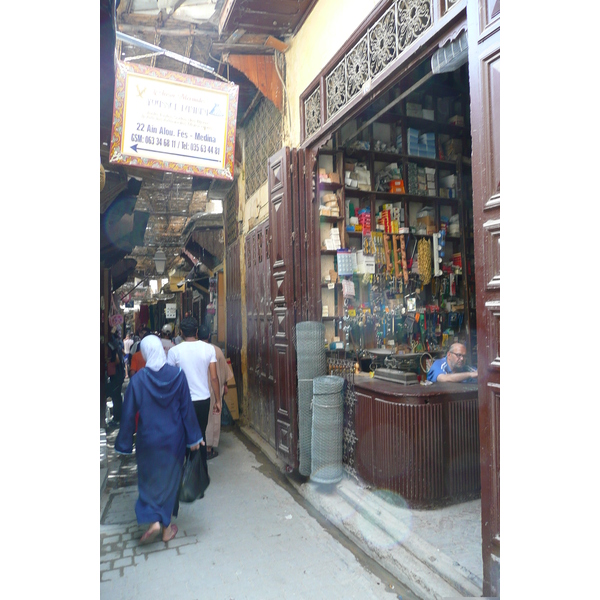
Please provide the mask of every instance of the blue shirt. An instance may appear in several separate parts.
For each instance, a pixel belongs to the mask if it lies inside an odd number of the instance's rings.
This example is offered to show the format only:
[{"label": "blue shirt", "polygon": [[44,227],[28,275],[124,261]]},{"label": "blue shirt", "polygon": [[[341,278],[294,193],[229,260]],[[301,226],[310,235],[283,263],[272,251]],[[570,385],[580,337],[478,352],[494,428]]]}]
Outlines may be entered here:
[{"label": "blue shirt", "polygon": [[[447,357],[442,357],[444,358],[437,359],[431,366],[427,374],[427,380],[432,382],[436,382],[439,375],[442,374],[451,374],[452,372],[447,362]],[[473,383],[478,381],[474,378],[468,378],[470,379],[466,379],[461,383]],[[469,367],[466,371],[473,371],[475,370]]]}]

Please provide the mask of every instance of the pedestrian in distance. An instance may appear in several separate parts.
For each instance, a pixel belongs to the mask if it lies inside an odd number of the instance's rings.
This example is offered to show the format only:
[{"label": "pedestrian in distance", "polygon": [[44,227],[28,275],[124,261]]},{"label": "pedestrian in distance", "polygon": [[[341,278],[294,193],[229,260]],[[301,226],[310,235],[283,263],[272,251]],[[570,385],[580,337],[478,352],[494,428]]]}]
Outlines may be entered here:
[{"label": "pedestrian in distance", "polygon": [[115,450],[118,454],[133,455],[133,439],[136,426],[136,413],[140,412],[135,440],[139,496],[135,506],[135,512],[138,523],[150,523],[149,527],[139,542],[145,544],[152,542],[162,534],[162,540],[166,542],[174,538],[178,531],[177,526],[170,521],[178,515],[179,502],[178,497],[183,471],[186,447],[192,452],[206,445],[192,405],[189,386],[184,371],[167,364],[163,347],[159,338],[153,335],[147,335],[140,344],[146,365],[129,383],[125,396],[121,426],[115,442]]},{"label": "pedestrian in distance", "polygon": [[[218,397],[216,397],[211,385],[211,401],[207,426],[205,434],[207,453],[207,461],[218,456],[218,451],[214,449],[218,446],[220,437],[223,396],[227,393],[227,381],[233,377],[233,372],[222,351],[217,345],[211,344],[215,350],[217,361],[217,373],[220,392]],[[200,326],[198,336],[200,340],[210,344],[210,330],[208,326],[204,324]]]},{"label": "pedestrian in distance", "polygon": [[160,336],[163,347],[165,352],[165,357],[168,353],[168,350],[175,345],[172,341],[171,337],[172,337],[173,328],[173,324],[166,324],[162,327]]},{"label": "pedestrian in distance", "polygon": [[128,373],[131,355],[131,348],[134,342],[129,331],[128,331],[125,338],[123,342],[123,349],[125,372],[125,378],[128,378],[129,374]]},{"label": "pedestrian in distance", "polygon": [[140,340],[132,346],[132,351],[130,363],[129,368],[129,375],[131,379],[134,374],[140,371],[145,365],[145,361],[142,354],[140,350],[140,343],[146,336],[150,334],[149,328],[143,327],[140,333]]},{"label": "pedestrian in distance", "polygon": [[108,344],[109,354],[109,366],[108,364],[109,374],[107,394],[111,399],[113,406],[113,424],[118,425],[121,419],[122,407],[122,389],[125,377],[125,370],[123,353],[120,339],[116,330],[113,330]]},{"label": "pedestrian in distance", "polygon": [[[192,317],[182,319],[180,326],[183,334],[184,341],[169,350],[167,358],[168,364],[181,368],[185,373],[189,386],[195,412],[202,431],[206,432],[210,408],[211,386],[216,398],[219,397],[220,390],[217,369],[217,360],[214,348],[211,344],[198,340],[198,321]],[[207,473],[207,455],[206,446],[200,446],[202,460]]]}]

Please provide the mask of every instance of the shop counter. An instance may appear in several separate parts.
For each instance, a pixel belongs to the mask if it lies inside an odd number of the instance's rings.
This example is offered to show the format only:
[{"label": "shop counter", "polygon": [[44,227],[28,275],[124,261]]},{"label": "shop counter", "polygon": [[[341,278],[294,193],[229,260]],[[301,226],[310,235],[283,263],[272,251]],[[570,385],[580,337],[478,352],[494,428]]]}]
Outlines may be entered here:
[{"label": "shop counter", "polygon": [[477,384],[445,383],[405,385],[357,375],[354,382],[356,398],[355,416],[356,450],[355,458],[357,474],[367,483],[379,489],[389,490],[399,495],[412,506],[427,508],[478,497],[481,485],[480,474]]}]

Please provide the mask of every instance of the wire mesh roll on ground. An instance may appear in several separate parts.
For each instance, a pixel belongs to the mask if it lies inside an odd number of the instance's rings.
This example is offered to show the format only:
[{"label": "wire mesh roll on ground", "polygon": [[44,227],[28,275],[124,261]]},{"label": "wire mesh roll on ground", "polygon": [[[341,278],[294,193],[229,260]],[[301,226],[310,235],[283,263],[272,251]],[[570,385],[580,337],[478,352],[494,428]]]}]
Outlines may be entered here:
[{"label": "wire mesh roll on ground", "polygon": [[323,322],[317,322],[307,321],[296,324],[296,330],[295,343],[297,355],[297,371],[299,380],[307,380],[327,374],[327,361],[324,343],[325,335],[325,328]]},{"label": "wire mesh roll on ground", "polygon": [[343,396],[344,378],[335,376],[323,376],[313,379],[313,407],[311,439],[311,481],[328,484],[338,482],[342,479],[343,471]]},{"label": "wire mesh roll on ground", "polygon": [[325,330],[323,323],[307,321],[296,324],[294,341],[297,354],[298,398],[299,458],[299,473],[306,476],[310,475],[311,465],[311,440],[312,416],[313,378],[325,375],[327,371],[327,362],[324,344]]},{"label": "wire mesh roll on ground", "polygon": [[298,417],[299,439],[299,473],[305,476],[310,475],[311,463],[311,441],[312,413],[313,379],[307,380],[298,380]]}]

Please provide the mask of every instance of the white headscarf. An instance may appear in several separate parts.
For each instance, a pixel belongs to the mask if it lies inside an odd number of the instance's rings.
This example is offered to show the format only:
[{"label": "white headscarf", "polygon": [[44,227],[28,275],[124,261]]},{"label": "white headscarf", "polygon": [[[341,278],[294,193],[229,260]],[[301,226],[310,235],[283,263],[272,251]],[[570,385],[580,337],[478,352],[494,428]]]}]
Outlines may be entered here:
[{"label": "white headscarf", "polygon": [[154,371],[158,371],[163,367],[166,362],[165,352],[161,340],[155,335],[148,335],[143,338],[140,344],[142,355],[146,362],[145,366]]}]

